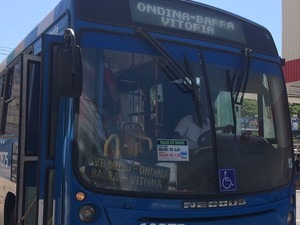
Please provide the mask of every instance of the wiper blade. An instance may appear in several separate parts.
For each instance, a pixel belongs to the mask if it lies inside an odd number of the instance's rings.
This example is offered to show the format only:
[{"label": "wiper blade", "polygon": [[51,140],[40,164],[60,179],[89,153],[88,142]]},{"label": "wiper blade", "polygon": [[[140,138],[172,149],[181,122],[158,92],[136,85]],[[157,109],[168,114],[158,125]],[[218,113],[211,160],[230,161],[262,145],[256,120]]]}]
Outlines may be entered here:
[{"label": "wiper blade", "polygon": [[236,90],[234,102],[235,104],[242,105],[247,85],[250,72],[250,67],[251,53],[251,49],[246,48],[245,51],[244,57],[243,64],[238,74],[237,73],[237,77],[234,77],[234,80],[236,80],[235,89]]},{"label": "wiper blade", "polygon": [[226,79],[227,89],[230,93],[231,103],[232,112],[233,120],[234,129],[233,131],[235,135],[235,140],[236,138],[236,132],[237,124],[236,115],[235,106],[235,102],[233,94],[233,87],[232,80],[236,79],[235,78],[235,76],[231,79],[229,70],[226,70]]},{"label": "wiper blade", "polygon": [[180,64],[162,47],[158,41],[147,32],[141,28],[137,28],[136,32],[146,39],[163,57],[163,58],[169,66],[170,67],[169,69],[173,76],[177,79],[182,79],[184,83],[189,90],[192,90],[193,96],[194,101],[198,119],[199,124],[202,129],[202,122],[200,108],[200,103],[199,86],[197,85],[195,80],[193,76],[182,68]]},{"label": "wiper blade", "polygon": [[238,72],[233,75],[233,78],[231,78],[229,70],[226,70],[226,77],[227,89],[230,93],[232,110],[232,115],[233,117],[234,129],[233,131],[236,139],[237,122],[235,105],[242,105],[243,103],[244,96],[246,91],[246,87],[248,82],[250,71],[251,50],[251,49],[246,48],[243,60],[243,64]]},{"label": "wiper blade", "polygon": [[163,57],[167,64],[171,66],[170,69],[173,70],[174,76],[178,79],[182,79],[189,88],[192,89],[194,84],[195,85],[196,85],[192,76],[186,72],[176,60],[162,47],[158,41],[147,32],[141,28],[139,28],[135,31],[139,34],[145,38],[151,45],[155,47],[155,48]]}]

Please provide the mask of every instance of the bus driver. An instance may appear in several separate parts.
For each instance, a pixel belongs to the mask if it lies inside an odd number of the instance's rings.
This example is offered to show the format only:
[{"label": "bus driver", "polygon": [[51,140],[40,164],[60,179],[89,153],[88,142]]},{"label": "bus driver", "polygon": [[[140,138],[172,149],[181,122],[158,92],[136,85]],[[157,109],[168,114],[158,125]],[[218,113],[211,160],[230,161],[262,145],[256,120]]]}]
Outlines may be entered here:
[{"label": "bus driver", "polygon": [[198,121],[197,112],[195,112],[190,115],[188,115],[182,118],[177,125],[174,131],[174,138],[179,138],[188,140],[188,143],[189,149],[196,149],[211,142],[210,126],[210,122],[208,118],[202,120],[202,124],[200,125]]}]

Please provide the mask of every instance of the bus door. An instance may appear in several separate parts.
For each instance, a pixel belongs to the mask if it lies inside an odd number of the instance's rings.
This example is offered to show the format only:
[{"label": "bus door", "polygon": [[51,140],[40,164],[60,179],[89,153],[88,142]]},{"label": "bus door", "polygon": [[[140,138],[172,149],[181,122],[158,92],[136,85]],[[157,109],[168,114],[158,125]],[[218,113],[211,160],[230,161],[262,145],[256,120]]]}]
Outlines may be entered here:
[{"label": "bus door", "polygon": [[22,77],[20,81],[21,100],[20,127],[19,146],[14,146],[13,151],[13,160],[18,162],[18,172],[15,179],[17,182],[16,202],[15,213],[17,221],[15,224],[34,225],[36,224],[37,212],[37,169],[38,159],[39,115],[40,77],[40,57],[28,54],[24,54],[22,58]]},{"label": "bus door", "polygon": [[57,125],[56,121],[57,117],[57,108],[58,100],[51,97],[51,88],[52,82],[51,78],[52,70],[52,62],[51,58],[53,44],[63,43],[61,36],[55,36],[45,35],[42,40],[42,56],[24,55],[22,65],[23,70],[22,85],[22,97],[21,106],[22,104],[20,142],[18,157],[19,167],[17,183],[16,218],[17,224],[27,225],[46,224],[52,224],[54,202],[55,147],[55,133]]}]

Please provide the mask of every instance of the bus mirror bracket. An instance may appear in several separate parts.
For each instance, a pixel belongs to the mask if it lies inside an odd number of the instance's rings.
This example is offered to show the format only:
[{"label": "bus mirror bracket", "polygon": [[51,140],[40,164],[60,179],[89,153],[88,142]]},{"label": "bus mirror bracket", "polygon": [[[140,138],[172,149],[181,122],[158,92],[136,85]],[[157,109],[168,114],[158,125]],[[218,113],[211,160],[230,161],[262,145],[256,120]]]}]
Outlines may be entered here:
[{"label": "bus mirror bracket", "polygon": [[54,74],[53,78],[54,92],[54,96],[61,97],[80,97],[82,90],[82,62],[81,51],[80,47],[76,44],[75,39],[75,35],[73,29],[67,28],[64,34],[64,40],[65,46],[54,46]]}]

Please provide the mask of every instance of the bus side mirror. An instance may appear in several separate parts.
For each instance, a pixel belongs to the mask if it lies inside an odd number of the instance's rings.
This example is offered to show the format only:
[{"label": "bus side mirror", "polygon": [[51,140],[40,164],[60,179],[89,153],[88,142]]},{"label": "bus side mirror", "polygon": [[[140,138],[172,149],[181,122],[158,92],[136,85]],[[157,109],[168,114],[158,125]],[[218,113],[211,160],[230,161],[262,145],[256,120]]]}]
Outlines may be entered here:
[{"label": "bus side mirror", "polygon": [[81,50],[79,46],[56,46],[54,52],[54,67],[53,86],[54,96],[61,97],[80,97],[82,90],[82,63]]}]

